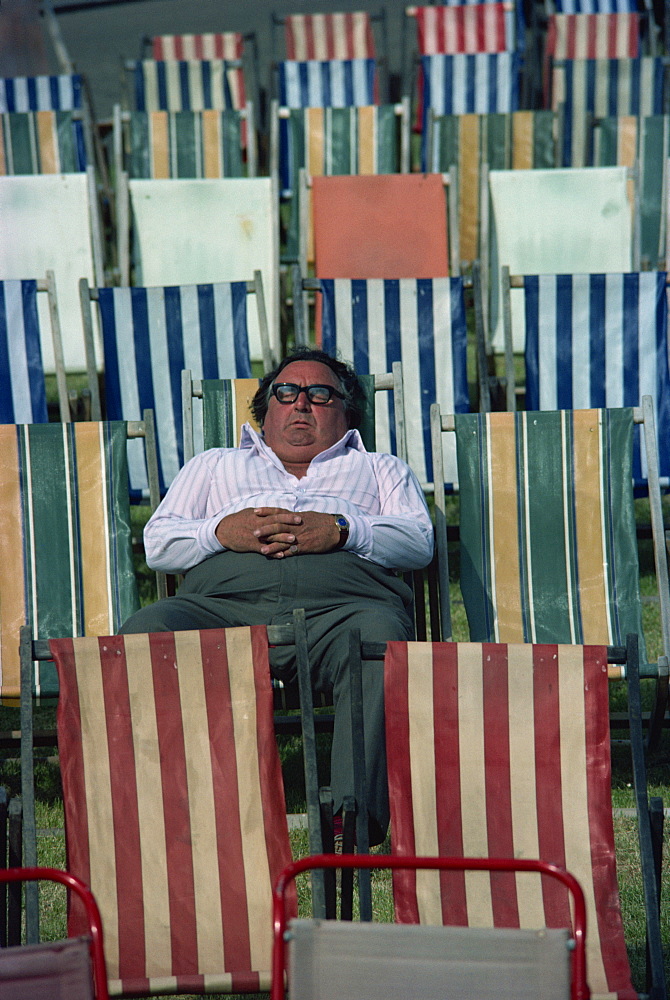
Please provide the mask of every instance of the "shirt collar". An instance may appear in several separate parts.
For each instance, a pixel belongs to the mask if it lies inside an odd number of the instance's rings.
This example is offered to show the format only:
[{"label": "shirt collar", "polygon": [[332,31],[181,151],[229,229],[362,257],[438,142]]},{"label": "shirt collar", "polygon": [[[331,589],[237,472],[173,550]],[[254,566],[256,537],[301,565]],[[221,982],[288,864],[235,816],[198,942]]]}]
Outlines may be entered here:
[{"label": "shirt collar", "polygon": [[[270,447],[266,444],[260,433],[247,422],[242,425],[239,445],[240,449],[254,450],[259,454],[263,455],[283,469],[284,467]],[[357,429],[349,429],[342,438],[330,447],[316,456],[310,464],[326,460],[344,452],[350,448],[363,452],[367,451]]]}]

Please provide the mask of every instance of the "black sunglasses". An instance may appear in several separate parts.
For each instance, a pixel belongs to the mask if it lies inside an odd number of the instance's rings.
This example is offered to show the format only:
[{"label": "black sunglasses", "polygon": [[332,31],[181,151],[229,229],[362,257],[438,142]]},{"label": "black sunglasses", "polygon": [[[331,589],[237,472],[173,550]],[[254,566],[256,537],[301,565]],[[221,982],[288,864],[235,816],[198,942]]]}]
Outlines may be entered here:
[{"label": "black sunglasses", "polygon": [[301,393],[305,393],[310,403],[316,405],[326,405],[334,396],[341,399],[345,399],[345,395],[330,385],[315,384],[303,387],[292,383],[275,383],[272,387],[272,393],[281,404],[290,404],[295,402]]}]

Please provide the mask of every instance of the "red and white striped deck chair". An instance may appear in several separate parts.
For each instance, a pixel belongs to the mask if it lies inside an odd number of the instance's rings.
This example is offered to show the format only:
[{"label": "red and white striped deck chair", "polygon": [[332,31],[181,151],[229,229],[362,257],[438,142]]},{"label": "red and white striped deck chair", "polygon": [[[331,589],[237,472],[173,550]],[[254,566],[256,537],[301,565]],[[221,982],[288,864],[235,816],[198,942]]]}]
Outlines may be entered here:
[{"label": "red and white striped deck chair", "polygon": [[370,15],[367,11],[355,11],[343,13],[336,12],[288,15],[284,19],[286,58],[294,61],[364,59],[376,57],[375,44]]},{"label": "red and white striped deck chair", "polygon": [[[271,896],[276,877],[291,859],[282,778],[273,725],[273,702],[265,627],[106,637],[89,640],[53,640],[50,648],[59,670],[58,728],[69,870],[91,886],[101,908],[110,991],[113,995],[254,992],[270,988],[272,938]],[[69,917],[69,933],[78,934],[83,914],[73,905]]]},{"label": "red and white striped deck chair", "polygon": [[[448,643],[388,643],[385,661],[386,738],[389,776],[393,854],[406,855],[537,858],[572,872],[581,885],[587,901],[587,977],[594,997],[635,998],[618,893],[612,809],[608,688],[608,663],[625,661],[631,699],[639,706],[637,658],[634,638],[627,647]],[[395,873],[393,893],[398,922],[472,926],[537,928],[571,925],[567,894],[534,876],[413,873]],[[653,862],[640,724],[630,725],[633,737],[641,863]],[[665,997],[656,885],[652,874],[646,911],[657,979],[651,987]]]},{"label": "red and white striped deck chair", "polygon": [[637,58],[642,54],[640,43],[640,14],[632,12],[612,13],[554,13],[549,16],[546,36],[544,82],[545,106],[549,107],[550,69],[551,61],[580,58]]},{"label": "red and white striped deck chair", "polygon": [[[156,60],[209,60],[242,61],[244,54],[244,38],[240,32],[229,32],[194,34],[171,34],[154,36],[151,41],[152,47],[152,58]],[[227,76],[231,94],[232,106],[235,110],[243,110],[246,106],[246,95],[244,70],[241,66],[228,68]]]}]

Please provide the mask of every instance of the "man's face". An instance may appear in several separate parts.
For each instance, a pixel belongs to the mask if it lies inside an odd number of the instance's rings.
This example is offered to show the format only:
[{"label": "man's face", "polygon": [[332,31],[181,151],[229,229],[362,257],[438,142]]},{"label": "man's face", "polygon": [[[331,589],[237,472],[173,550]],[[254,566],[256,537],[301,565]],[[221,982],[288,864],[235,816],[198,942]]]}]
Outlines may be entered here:
[{"label": "man's face", "polygon": [[[264,440],[284,464],[307,464],[318,454],[324,451],[339,440],[348,430],[343,400],[333,396],[326,405],[315,405],[310,403],[305,393],[301,393],[295,402],[288,404],[281,403],[271,395],[263,427]],[[279,383],[291,383],[301,386],[318,384],[331,386],[341,391],[341,386],[338,379],[328,366],[318,362],[306,361],[297,361],[285,366],[275,381]]]}]

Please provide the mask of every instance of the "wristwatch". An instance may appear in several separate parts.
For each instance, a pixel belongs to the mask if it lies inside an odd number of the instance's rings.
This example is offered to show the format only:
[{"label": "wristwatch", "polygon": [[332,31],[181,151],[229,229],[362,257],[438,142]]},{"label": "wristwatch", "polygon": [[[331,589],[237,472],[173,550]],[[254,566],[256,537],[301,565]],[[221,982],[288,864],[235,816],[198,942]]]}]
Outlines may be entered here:
[{"label": "wristwatch", "polygon": [[342,548],[345,544],[348,538],[350,528],[348,520],[341,514],[334,515],[336,525],[340,533],[338,541],[335,546],[335,550]]}]

